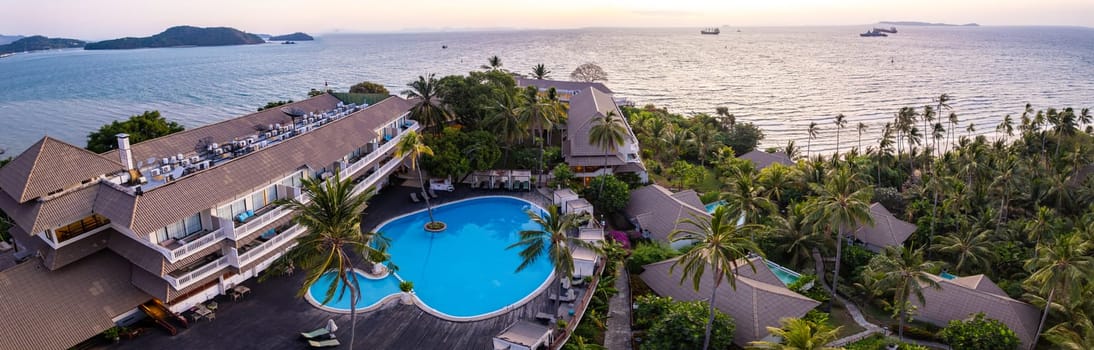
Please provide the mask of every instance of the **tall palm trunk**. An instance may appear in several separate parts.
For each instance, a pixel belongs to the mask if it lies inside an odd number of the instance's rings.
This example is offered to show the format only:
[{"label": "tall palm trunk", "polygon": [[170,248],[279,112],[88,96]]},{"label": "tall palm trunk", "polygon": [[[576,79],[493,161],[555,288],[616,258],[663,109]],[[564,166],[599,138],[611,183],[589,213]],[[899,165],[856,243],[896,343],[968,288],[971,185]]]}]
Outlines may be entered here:
[{"label": "tall palm trunk", "polygon": [[346,285],[349,286],[351,297],[351,303],[350,307],[351,315],[351,326],[350,331],[351,333],[349,350],[352,350],[354,346],[356,333],[355,331],[357,322],[356,305],[359,299],[358,284],[357,275],[351,262],[350,267],[352,282]]},{"label": "tall palm trunk", "polygon": [[[936,232],[936,223],[938,202],[939,196],[937,187],[934,191],[931,220],[931,228],[930,235],[928,238],[928,247],[933,243],[933,238]],[[930,258],[930,254],[932,254],[933,249],[928,249],[928,258]]]},{"label": "tall palm trunk", "polygon": [[705,333],[703,350],[708,350],[712,331],[712,326],[715,315],[715,308],[714,303],[716,296],[716,291],[721,282],[722,278],[720,269],[715,268],[713,272],[715,273],[715,283],[712,289],[711,296],[708,303],[709,313],[708,321],[705,328]]},{"label": "tall palm trunk", "polygon": [[1046,304],[1036,332],[1034,341],[1029,345],[1029,349],[1032,350],[1036,347],[1037,340],[1040,336],[1043,330],[1044,325],[1050,308],[1054,293],[1055,287],[1051,289],[1047,299],[1046,300]]},{"label": "tall palm trunk", "polygon": [[430,219],[430,223],[435,222],[429,197],[426,193],[424,178],[422,173],[421,166],[416,166],[419,177],[419,180],[423,196],[427,207],[427,211]]},{"label": "tall palm trunk", "polygon": [[840,265],[842,254],[842,247],[843,243],[842,238],[842,227],[837,228],[836,254],[832,287],[831,291],[834,297],[838,292],[838,282],[840,270]]},{"label": "tall palm trunk", "polygon": [[903,341],[904,327],[906,320],[907,313],[906,312],[907,300],[909,292],[907,284],[906,283],[901,291],[902,297],[900,305],[900,317],[898,329],[898,336],[900,341]]}]

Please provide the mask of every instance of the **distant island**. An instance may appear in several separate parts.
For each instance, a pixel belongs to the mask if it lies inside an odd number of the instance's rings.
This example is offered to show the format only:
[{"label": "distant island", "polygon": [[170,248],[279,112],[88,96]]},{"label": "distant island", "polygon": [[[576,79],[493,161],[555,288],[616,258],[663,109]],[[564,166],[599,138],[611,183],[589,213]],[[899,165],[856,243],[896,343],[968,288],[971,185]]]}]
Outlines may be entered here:
[{"label": "distant island", "polygon": [[980,26],[976,23],[972,23],[957,25],[959,24],[935,23],[912,21],[881,21],[880,24],[896,25],[909,26],[969,26],[973,27]]},{"label": "distant island", "polygon": [[44,36],[32,36],[19,39],[4,45],[0,45],[0,54],[57,49],[74,48],[79,48],[87,44],[83,41],[73,39],[61,38],[48,38]]},{"label": "distant island", "polygon": [[273,36],[268,39],[270,41],[309,41],[315,39],[311,36],[302,32],[297,32],[290,34],[277,36]]},{"label": "distant island", "polygon": [[2,45],[10,43],[20,39],[24,38],[24,36],[18,35],[11,36],[7,35],[4,35],[0,34],[0,45]]},{"label": "distant island", "polygon": [[246,33],[236,29],[227,27],[218,27],[202,28],[190,26],[176,26],[168,29],[163,32],[150,37],[138,38],[130,37],[90,43],[85,46],[85,50],[105,50],[151,48],[201,46],[221,46],[259,44],[264,43],[263,39],[254,34]]}]

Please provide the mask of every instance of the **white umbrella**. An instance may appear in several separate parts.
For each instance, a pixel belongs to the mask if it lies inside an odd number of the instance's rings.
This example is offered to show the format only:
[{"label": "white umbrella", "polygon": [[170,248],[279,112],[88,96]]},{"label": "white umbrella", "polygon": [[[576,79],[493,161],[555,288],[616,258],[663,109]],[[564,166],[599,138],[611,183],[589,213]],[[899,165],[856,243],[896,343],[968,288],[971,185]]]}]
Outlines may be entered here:
[{"label": "white umbrella", "polygon": [[332,333],[336,332],[338,328],[337,327],[333,319],[329,319],[325,328],[330,332]]}]

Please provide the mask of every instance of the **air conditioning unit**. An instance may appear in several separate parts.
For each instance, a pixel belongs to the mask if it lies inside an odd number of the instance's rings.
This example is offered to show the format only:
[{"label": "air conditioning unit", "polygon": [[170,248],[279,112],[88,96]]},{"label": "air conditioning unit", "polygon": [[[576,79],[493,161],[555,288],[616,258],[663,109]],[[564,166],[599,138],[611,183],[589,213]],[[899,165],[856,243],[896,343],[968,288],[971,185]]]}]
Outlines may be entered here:
[{"label": "air conditioning unit", "polygon": [[224,154],[226,150],[218,148],[214,150],[214,154],[218,156]]},{"label": "air conditioning unit", "polygon": [[201,158],[197,156],[194,156],[190,158],[190,163],[192,164],[196,164],[200,162],[201,160]]},{"label": "air conditioning unit", "polygon": [[170,159],[168,158],[162,158],[161,165],[166,165],[170,164]]},{"label": "air conditioning unit", "polygon": [[154,168],[150,170],[150,172],[151,176],[156,177],[161,175],[161,172],[159,168]]},{"label": "air conditioning unit", "polygon": [[161,173],[165,174],[170,172],[171,170],[171,166],[169,165],[165,165],[160,168],[161,172]]},{"label": "air conditioning unit", "polygon": [[180,153],[176,155],[178,161],[180,162],[187,158],[182,154]]},{"label": "air conditioning unit", "polygon": [[180,162],[180,166],[186,168],[184,167],[189,167],[191,164],[190,160],[188,159],[184,159]]},{"label": "air conditioning unit", "polygon": [[272,133],[270,132],[265,132],[264,134],[264,138],[268,138],[267,139],[271,137],[272,135]]}]

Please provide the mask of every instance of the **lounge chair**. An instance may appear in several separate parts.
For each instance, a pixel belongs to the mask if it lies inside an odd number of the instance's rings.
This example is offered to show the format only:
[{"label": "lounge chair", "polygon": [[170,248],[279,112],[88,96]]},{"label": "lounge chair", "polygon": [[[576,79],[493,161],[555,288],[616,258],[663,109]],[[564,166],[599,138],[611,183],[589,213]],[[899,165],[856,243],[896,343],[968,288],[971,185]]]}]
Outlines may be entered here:
[{"label": "lounge chair", "polygon": [[328,329],[324,327],[308,332],[303,332],[299,334],[304,338],[311,340],[320,337],[329,335],[330,333]]},{"label": "lounge chair", "polygon": [[431,187],[428,191],[428,193],[430,197],[435,199],[439,197]]},{"label": "lounge chair", "polygon": [[[422,199],[425,200],[427,200],[429,198],[426,191],[425,192],[424,190],[419,193],[420,194]],[[434,198],[436,198],[435,196]]]},{"label": "lounge chair", "polygon": [[549,324],[553,324],[555,321],[555,316],[549,313],[543,312],[538,312],[536,315],[536,319],[548,322]]},{"label": "lounge chair", "polygon": [[334,347],[341,345],[337,339],[331,339],[327,340],[319,341],[312,340],[308,340],[308,343],[311,348],[315,348]]},{"label": "lounge chair", "polygon": [[565,295],[560,297],[556,294],[549,294],[549,299],[553,301],[571,302],[576,300],[576,292],[572,289],[568,289]]},{"label": "lounge chair", "polygon": [[419,203],[420,201],[418,198],[416,193],[410,193],[410,197],[413,202],[415,203]]}]

